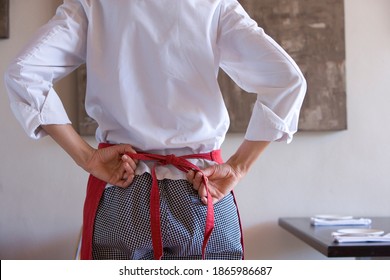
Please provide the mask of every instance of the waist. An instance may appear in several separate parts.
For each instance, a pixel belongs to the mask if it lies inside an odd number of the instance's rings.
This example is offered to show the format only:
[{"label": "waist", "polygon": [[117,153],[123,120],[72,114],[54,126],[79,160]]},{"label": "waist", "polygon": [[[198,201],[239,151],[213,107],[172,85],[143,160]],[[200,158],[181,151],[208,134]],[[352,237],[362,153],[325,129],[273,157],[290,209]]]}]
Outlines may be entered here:
[{"label": "waist", "polygon": [[[204,153],[186,153],[189,151],[186,149],[167,149],[165,150],[151,151],[145,152],[141,151],[137,151],[137,155],[141,156],[145,155],[150,157],[147,159],[140,159],[135,171],[135,175],[141,175],[145,173],[150,173],[151,175],[153,169],[158,180],[168,179],[175,180],[186,179],[186,173],[181,170],[177,166],[170,164],[156,164],[160,159],[164,160],[165,158],[174,156],[180,159],[184,159],[190,163],[196,166],[200,169],[203,169],[213,165],[223,163],[223,160],[221,154],[221,150],[219,149]],[[111,146],[116,144],[106,143],[100,143],[98,148],[103,148]]]}]

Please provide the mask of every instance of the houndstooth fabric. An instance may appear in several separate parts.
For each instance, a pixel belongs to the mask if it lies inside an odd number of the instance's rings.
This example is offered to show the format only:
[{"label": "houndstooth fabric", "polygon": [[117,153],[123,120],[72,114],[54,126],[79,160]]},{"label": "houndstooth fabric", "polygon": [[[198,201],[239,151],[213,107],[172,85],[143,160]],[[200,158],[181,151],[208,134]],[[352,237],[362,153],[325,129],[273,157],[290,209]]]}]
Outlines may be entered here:
[{"label": "houndstooth fabric", "polygon": [[[97,211],[94,230],[93,243],[93,259],[153,259],[153,252],[150,225],[149,207],[152,178],[148,172],[142,175],[136,176],[131,186],[125,189],[113,186],[106,188]],[[158,181],[160,192],[161,226],[164,254],[162,259],[202,259],[202,246],[207,208],[202,203],[197,193],[186,180],[173,180],[166,179]],[[206,249],[206,259],[242,259],[241,233],[237,209],[232,194],[230,194],[214,205],[215,221],[215,226]]]}]

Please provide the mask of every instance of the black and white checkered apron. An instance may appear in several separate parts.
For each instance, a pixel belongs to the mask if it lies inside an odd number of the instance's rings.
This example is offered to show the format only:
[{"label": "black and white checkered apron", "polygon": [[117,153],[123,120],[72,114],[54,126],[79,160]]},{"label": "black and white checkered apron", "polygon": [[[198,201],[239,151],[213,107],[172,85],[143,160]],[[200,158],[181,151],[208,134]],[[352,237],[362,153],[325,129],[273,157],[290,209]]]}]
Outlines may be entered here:
[{"label": "black and white checkered apron", "polygon": [[[152,176],[148,173],[136,176],[130,187],[124,188],[112,186],[105,189],[99,203],[94,224],[92,247],[92,258],[97,259],[153,259],[153,247],[152,243],[149,205]],[[197,192],[187,180],[157,180],[160,194],[161,234],[163,249],[163,259],[202,259],[202,244],[204,235],[207,207],[201,202]],[[206,259],[243,259],[243,252],[241,230],[237,208],[232,192],[214,205],[215,224],[206,249]]]}]

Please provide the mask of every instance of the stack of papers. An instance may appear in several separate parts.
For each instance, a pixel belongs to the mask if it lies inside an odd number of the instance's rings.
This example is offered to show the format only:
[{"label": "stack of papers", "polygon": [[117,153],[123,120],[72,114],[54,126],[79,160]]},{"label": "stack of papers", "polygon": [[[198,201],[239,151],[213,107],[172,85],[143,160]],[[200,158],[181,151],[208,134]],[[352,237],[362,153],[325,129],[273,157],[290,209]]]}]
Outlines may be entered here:
[{"label": "stack of papers", "polygon": [[390,242],[390,233],[385,235],[382,235],[385,233],[381,230],[371,229],[358,229],[354,228],[356,229],[341,229],[336,232],[332,233],[333,236],[336,242],[340,243],[357,242]]},{"label": "stack of papers", "polygon": [[332,226],[353,225],[370,225],[371,223],[371,219],[365,218],[355,218],[352,216],[347,216],[327,215],[316,215],[315,217],[311,217],[311,224],[315,226]]},{"label": "stack of papers", "polygon": [[361,237],[355,236],[357,237],[351,236],[341,236],[335,237],[335,241],[339,243],[346,243],[350,242],[351,243],[370,242],[390,242],[390,234],[386,234],[388,235],[380,236],[365,236],[367,237],[359,236]]}]

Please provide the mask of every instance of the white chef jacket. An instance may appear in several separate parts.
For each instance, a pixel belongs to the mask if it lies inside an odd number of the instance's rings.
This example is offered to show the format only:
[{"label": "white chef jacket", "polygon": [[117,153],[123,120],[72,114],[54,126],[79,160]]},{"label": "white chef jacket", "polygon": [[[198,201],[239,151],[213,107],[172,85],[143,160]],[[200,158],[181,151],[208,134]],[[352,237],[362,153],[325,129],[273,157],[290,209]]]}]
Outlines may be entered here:
[{"label": "white chef jacket", "polygon": [[290,141],[297,130],[298,117],[306,90],[305,79],[296,64],[282,48],[263,31],[248,15],[236,0],[131,0],[121,1],[87,0],[65,0],[51,20],[44,25],[10,65],[6,72],[5,79],[13,112],[29,136],[38,139],[46,135],[39,125],[50,124],[69,124],[70,120],[54,88],[53,84],[83,63],[87,65],[86,111],[99,125],[96,136],[98,142],[119,143],[129,143],[137,150],[165,154],[173,153],[178,155],[207,152],[220,148],[229,126],[229,118],[217,80],[218,71],[221,67],[241,88],[258,96],[245,136],[249,140]]}]

